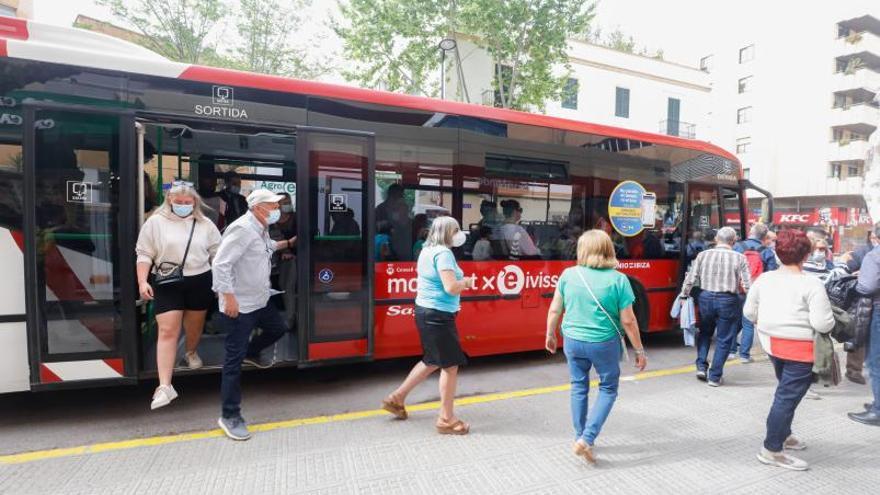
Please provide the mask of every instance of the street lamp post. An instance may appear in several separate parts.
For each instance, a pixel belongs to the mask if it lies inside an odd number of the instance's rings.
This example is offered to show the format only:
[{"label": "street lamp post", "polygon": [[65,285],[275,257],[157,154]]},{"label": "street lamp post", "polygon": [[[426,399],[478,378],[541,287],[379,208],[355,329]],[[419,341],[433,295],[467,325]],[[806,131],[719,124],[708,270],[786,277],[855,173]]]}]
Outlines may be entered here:
[{"label": "street lamp post", "polygon": [[447,51],[455,50],[457,45],[456,40],[449,38],[439,41],[438,47],[441,52],[441,78],[440,95],[441,99],[445,99],[446,94],[446,84],[445,77],[446,67],[445,60]]}]

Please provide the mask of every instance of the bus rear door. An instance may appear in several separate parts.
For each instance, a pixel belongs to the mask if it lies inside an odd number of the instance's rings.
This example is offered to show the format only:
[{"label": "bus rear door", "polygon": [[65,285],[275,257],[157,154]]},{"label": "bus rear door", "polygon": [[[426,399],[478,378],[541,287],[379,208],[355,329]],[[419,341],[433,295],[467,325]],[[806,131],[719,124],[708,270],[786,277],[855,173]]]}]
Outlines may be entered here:
[{"label": "bus rear door", "polygon": [[298,161],[298,179],[303,194],[297,194],[297,218],[302,238],[298,241],[298,272],[306,275],[299,278],[299,303],[300,327],[306,334],[300,340],[300,362],[305,365],[330,361],[371,359],[373,352],[373,309],[374,231],[372,206],[375,192],[374,136],[368,133],[302,127],[297,129]]},{"label": "bus rear door", "polygon": [[136,370],[135,285],[134,240],[136,236],[136,196],[133,115],[121,111],[86,109],[48,104],[25,106],[24,130],[25,236],[24,240],[28,339],[32,389],[37,389],[133,382]]}]

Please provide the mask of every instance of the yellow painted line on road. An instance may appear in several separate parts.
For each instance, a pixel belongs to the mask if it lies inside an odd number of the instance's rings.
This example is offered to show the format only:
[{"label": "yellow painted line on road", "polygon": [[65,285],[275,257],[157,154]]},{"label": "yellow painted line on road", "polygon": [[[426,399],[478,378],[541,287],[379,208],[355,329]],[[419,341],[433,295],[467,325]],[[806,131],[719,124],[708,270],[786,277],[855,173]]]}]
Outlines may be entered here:
[{"label": "yellow painted line on road", "polygon": [[[89,445],[66,448],[51,449],[0,456],[0,464],[19,464],[65,457],[171,444],[225,436],[219,428],[205,431],[131,439],[127,440],[98,443]],[[322,424],[359,420],[389,415],[386,411],[379,409],[352,412],[295,419],[251,425],[249,429],[254,433]],[[463,397],[455,401],[456,406],[476,405],[512,399],[536,396],[568,391],[571,384],[541,387]],[[621,377],[621,381],[638,381],[689,373],[695,371],[694,365],[643,372],[628,376]],[[439,410],[440,401],[434,401],[406,406],[409,412]],[[725,366],[738,365],[740,362],[730,361]],[[592,380],[591,387],[598,384],[598,380]]]}]

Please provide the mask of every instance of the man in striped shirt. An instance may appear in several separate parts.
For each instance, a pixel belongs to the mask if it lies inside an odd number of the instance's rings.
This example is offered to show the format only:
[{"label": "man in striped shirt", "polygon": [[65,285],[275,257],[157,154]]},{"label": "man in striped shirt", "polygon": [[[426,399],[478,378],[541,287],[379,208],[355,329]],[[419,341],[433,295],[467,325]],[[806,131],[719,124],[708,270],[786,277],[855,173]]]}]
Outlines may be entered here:
[{"label": "man in striped shirt", "polygon": [[[683,302],[688,298],[693,287],[698,286],[702,289],[698,299],[699,317],[700,317],[696,365],[698,379],[708,381],[709,386],[718,387],[722,382],[723,368],[737,334],[737,329],[742,316],[738,293],[747,292],[750,285],[750,271],[745,256],[732,249],[737,237],[736,231],[729,227],[723,227],[715,234],[716,246],[699,254],[691,266],[686,276],[680,297]],[[710,345],[713,333],[716,337],[716,346],[710,368],[707,362]]]}]

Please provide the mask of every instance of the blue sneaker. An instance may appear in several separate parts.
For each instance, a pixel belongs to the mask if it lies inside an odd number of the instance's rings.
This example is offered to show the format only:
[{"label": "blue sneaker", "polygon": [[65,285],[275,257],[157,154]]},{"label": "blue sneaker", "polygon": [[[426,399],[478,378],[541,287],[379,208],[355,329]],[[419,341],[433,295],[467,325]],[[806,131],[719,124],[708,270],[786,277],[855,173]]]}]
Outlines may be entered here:
[{"label": "blue sneaker", "polygon": [[251,436],[244,419],[241,416],[233,418],[224,418],[222,417],[218,419],[218,424],[229,439],[240,441],[248,440]]}]

